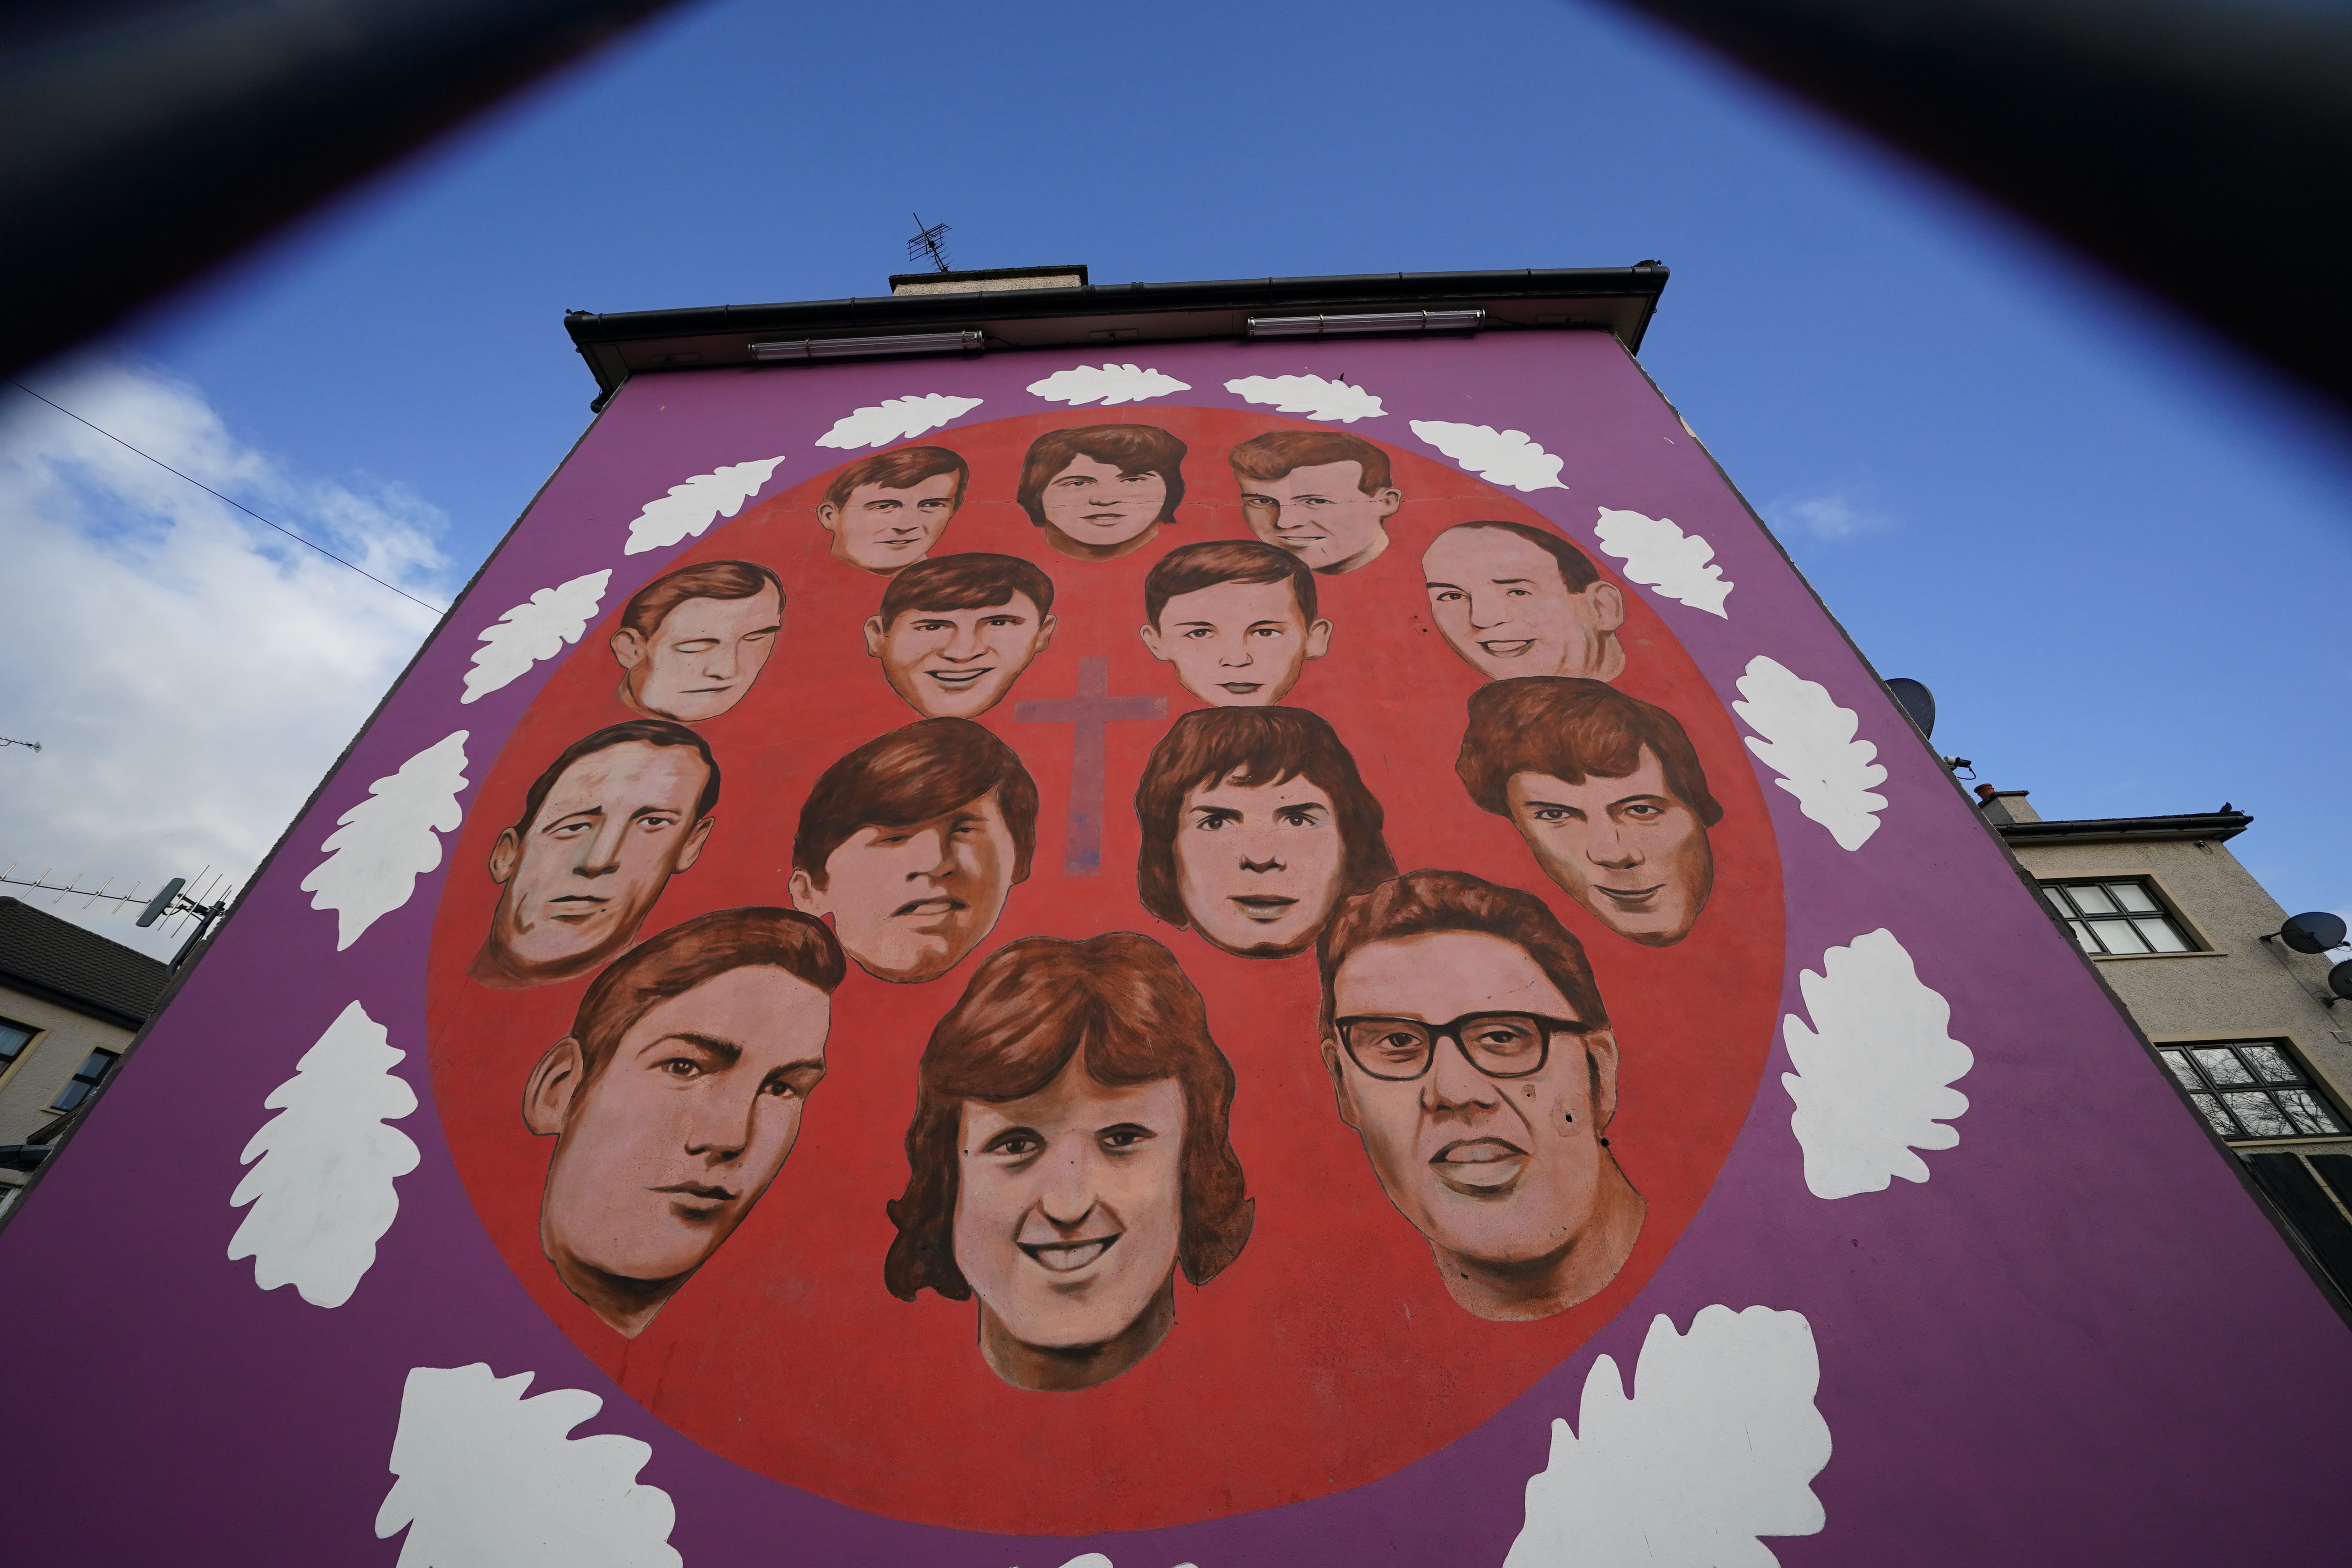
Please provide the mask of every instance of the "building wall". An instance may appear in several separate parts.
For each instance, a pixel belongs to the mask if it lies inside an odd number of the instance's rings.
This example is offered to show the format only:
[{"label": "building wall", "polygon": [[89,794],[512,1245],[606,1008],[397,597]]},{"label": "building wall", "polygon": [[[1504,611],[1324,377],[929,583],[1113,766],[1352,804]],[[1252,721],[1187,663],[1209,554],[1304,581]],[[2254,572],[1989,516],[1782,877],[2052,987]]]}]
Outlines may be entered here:
[{"label": "building wall", "polygon": [[[0,1078],[0,1144],[22,1144],[56,1114],[47,1108],[93,1049],[124,1050],[135,1032],[10,987],[0,985],[0,1018],[40,1031]],[[33,1173],[0,1170],[0,1213],[14,1201],[16,1190],[31,1180]]]},{"label": "building wall", "polygon": [[[2339,1106],[2352,1112],[2352,1003],[2321,1004],[2333,956],[2298,954],[2262,937],[2275,932],[2288,915],[2221,843],[2213,840],[2144,840],[2110,843],[2011,842],[2019,862],[2040,880],[2147,878],[2181,917],[2205,952],[2131,956],[2095,955],[2092,961],[2151,1041],[2159,1045],[2188,1040],[2276,1037],[2291,1040],[2314,1075],[2325,1081]],[[2282,1150],[2301,1146],[2294,1141],[2265,1141],[2251,1147]],[[2340,1152],[2345,1141],[2328,1139],[2313,1146]]]}]

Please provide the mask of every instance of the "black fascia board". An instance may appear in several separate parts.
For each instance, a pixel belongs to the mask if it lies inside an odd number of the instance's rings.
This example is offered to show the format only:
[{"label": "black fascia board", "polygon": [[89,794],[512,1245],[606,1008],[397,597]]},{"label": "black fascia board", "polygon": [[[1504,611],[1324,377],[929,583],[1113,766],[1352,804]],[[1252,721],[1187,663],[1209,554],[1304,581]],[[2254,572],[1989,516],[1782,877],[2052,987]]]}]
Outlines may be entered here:
[{"label": "black fascia board", "polygon": [[604,313],[572,311],[563,320],[568,333],[597,379],[601,401],[637,371],[698,369],[758,363],[749,348],[752,341],[981,330],[991,347],[1134,342],[1243,335],[1250,314],[1346,314],[1411,309],[1484,308],[1489,329],[1561,328],[1612,331],[1631,353],[1638,351],[1671,270],[1646,262],[1633,267],[1380,274],[1046,288]]},{"label": "black fascia board", "polygon": [[2130,839],[2168,839],[2225,841],[2243,831],[2254,820],[2248,813],[2230,812],[2159,816],[2030,822],[1999,825],[1998,831],[2009,841],[2119,841]]},{"label": "black fascia board", "polygon": [[0,969],[0,986],[16,991],[97,1019],[135,1031],[143,1026],[145,1017],[49,982]]}]

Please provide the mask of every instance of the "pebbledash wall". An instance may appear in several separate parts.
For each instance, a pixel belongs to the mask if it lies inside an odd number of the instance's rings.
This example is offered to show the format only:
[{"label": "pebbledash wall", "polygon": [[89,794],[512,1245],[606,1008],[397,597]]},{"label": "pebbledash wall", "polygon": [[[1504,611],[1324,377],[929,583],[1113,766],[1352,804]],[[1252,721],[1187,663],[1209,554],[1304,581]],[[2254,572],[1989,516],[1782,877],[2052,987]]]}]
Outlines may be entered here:
[{"label": "pebbledash wall", "polygon": [[[1285,1568],[1320,1563],[2200,1563],[2327,1550],[2352,1401],[2352,1338],[2016,868],[1632,353],[1663,275],[1590,274],[1564,305],[1558,279],[1045,289],[841,306],[841,332],[977,331],[971,356],[761,364],[823,339],[795,310],[573,324],[607,391],[596,420],[347,754],[5,1236],[7,1382],[44,1429],[11,1454],[13,1496],[71,1499],[107,1474],[127,1504],[16,1510],[17,1552],[82,1563],[723,1563]],[[1486,309],[1475,334],[1245,339],[1246,316]]]}]

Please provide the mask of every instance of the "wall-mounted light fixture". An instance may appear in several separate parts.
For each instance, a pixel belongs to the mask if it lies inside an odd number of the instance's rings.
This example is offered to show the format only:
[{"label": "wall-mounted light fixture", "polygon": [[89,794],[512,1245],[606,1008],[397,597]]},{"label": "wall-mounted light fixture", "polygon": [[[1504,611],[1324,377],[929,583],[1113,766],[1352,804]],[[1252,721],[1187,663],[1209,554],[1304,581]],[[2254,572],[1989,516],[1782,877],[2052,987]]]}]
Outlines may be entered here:
[{"label": "wall-mounted light fixture", "polygon": [[1346,336],[1395,333],[1475,332],[1482,326],[1486,313],[1481,308],[1356,314],[1330,314],[1285,317],[1250,317],[1245,332],[1249,339]]},{"label": "wall-mounted light fixture", "polygon": [[762,363],[784,363],[864,357],[901,356],[981,352],[985,335],[977,329],[945,332],[857,337],[822,338],[750,343],[749,348],[754,358]]}]

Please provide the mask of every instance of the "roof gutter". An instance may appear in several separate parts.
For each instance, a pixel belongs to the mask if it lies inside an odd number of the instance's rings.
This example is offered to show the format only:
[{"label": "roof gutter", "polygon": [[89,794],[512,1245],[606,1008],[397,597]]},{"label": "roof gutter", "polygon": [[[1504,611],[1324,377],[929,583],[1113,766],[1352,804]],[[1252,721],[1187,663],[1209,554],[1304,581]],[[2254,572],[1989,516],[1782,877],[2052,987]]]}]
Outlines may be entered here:
[{"label": "roof gutter", "polygon": [[2228,841],[2252,825],[2252,817],[2246,813],[2229,812],[2133,818],[2021,822],[1997,826],[2003,838],[2012,843],[2103,843],[2160,840]]}]

